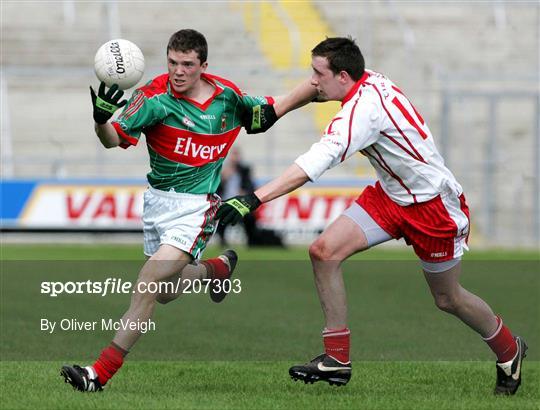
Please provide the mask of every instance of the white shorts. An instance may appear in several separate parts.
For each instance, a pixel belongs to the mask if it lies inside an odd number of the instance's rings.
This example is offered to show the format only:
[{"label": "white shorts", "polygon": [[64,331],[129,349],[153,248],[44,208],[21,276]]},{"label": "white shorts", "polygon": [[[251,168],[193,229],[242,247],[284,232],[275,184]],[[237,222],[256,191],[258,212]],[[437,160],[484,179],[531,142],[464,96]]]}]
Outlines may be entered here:
[{"label": "white shorts", "polygon": [[144,240],[144,254],[151,257],[162,244],[168,244],[188,253],[196,260],[200,258],[208,242],[215,231],[217,224],[214,218],[220,203],[220,197],[214,194],[197,194],[166,192],[149,187],[144,194],[143,224]]}]

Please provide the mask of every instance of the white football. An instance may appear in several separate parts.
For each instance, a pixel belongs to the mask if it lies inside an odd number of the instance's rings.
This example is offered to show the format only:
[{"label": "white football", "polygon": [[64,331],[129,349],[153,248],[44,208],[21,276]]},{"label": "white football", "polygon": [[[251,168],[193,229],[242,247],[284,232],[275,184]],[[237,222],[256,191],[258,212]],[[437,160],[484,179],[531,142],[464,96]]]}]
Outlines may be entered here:
[{"label": "white football", "polygon": [[135,86],[141,79],[144,73],[145,65],[144,57],[140,49],[133,43],[127,40],[121,39],[115,39],[107,42],[100,47],[95,56],[95,63],[94,67],[97,78],[109,87],[116,83],[120,89],[125,90]]}]

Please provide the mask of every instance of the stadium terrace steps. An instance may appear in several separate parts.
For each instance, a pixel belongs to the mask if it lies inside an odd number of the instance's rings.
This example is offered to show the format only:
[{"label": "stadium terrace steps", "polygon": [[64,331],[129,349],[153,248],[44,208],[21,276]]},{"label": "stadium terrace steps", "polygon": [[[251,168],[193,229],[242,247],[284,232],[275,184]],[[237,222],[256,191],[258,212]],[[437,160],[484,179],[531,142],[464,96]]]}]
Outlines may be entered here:
[{"label": "stadium terrace steps", "polygon": [[[171,33],[187,26],[195,28],[206,34],[209,40],[211,57],[217,59],[225,55],[229,58],[236,48],[242,45],[245,35],[239,16],[233,12],[227,3],[218,2],[208,6],[199,6],[195,3],[174,7],[172,3],[155,3],[117,2],[120,26],[117,33],[109,33],[107,26],[107,13],[103,3],[85,2],[75,2],[74,10],[75,14],[73,23],[69,25],[64,19],[62,3],[30,2],[32,3],[7,3],[3,5],[2,32],[4,50],[3,54],[4,64],[19,65],[31,65],[75,66],[88,65],[98,47],[112,35],[116,34],[142,45],[145,56],[150,65],[158,63],[163,65],[166,43]],[[244,62],[247,63],[249,55],[245,54]],[[204,13],[204,19],[201,19],[201,9]],[[214,23],[219,20],[219,27]]]},{"label": "stadium terrace steps", "polygon": [[[438,144],[442,143],[441,118],[442,90],[527,90],[538,71],[538,38],[535,32],[537,9],[530,5],[501,3],[502,10],[488,4],[409,2],[355,2],[317,0],[302,3],[302,9],[291,9],[295,3],[277,2],[292,22],[308,33],[300,36],[303,49],[302,61],[316,41],[328,34],[351,35],[357,38],[371,68],[389,75],[413,101],[427,120]],[[65,21],[62,2],[8,2],[2,5],[2,68],[7,83],[9,121],[18,177],[84,176],[143,177],[148,168],[144,144],[127,151],[102,149],[94,135],[87,85],[97,83],[93,73],[93,56],[98,47],[109,38],[104,2],[75,2],[75,18],[71,26]],[[231,79],[247,92],[256,95],[280,95],[309,72],[309,68],[294,70],[276,67],[269,55],[292,59],[290,35],[275,29],[280,16],[276,14],[265,22],[269,36],[262,44],[257,33],[256,3],[226,2],[117,2],[122,36],[141,46],[147,61],[145,80],[164,71],[165,44],[173,31],[185,27],[195,27],[207,36],[210,48],[209,71]],[[497,109],[499,140],[494,157],[495,213],[501,232],[530,231],[532,187],[531,106],[508,100]],[[454,103],[451,119],[452,144],[448,148],[448,162],[465,188],[478,224],[482,225],[480,209],[485,203],[484,154],[490,142],[487,103],[468,100]],[[282,119],[265,135],[240,135],[238,142],[246,159],[254,165],[255,176],[274,176],[319,138],[321,128],[333,114],[333,108],[314,115],[313,111],[321,108],[307,107]],[[328,176],[347,177],[369,169],[362,156],[358,155],[330,172]],[[510,228],[518,223],[507,216],[515,206],[515,195],[521,195],[519,229]],[[476,154],[463,155],[464,150]]]},{"label": "stadium terrace steps", "polygon": [[[274,69],[285,74],[286,88],[292,88],[301,78],[309,75],[311,64],[310,51],[316,43],[326,36],[333,36],[334,32],[310,1],[292,2],[282,0],[274,2],[244,3],[238,4],[237,8],[243,17],[245,26],[249,33],[257,42],[258,47]],[[312,116],[315,128],[320,134],[338,109],[338,104],[331,103],[311,106],[305,110]]]},{"label": "stadium terrace steps", "polygon": [[[530,74],[536,67],[538,55],[538,41],[535,35],[536,17],[534,9],[523,5],[501,6],[506,16],[505,24],[498,29],[496,21],[497,6],[487,3],[466,5],[454,3],[442,4],[434,2],[411,3],[401,4],[396,2],[391,5],[381,2],[372,2],[356,5],[358,11],[354,14],[349,7],[336,7],[336,2],[314,1],[317,7],[340,35],[352,34],[364,49],[373,50],[373,55],[368,61],[368,66],[379,66],[383,64],[399,71],[403,71],[400,49],[412,54],[417,65],[431,65],[438,64],[443,67],[450,73],[456,69],[460,71],[505,74]],[[406,26],[414,35],[414,44],[410,50],[406,50],[404,35],[407,31]],[[504,63],[499,66],[493,63]],[[384,59],[376,58],[384,55]]]},{"label": "stadium terrace steps", "polygon": [[[7,3],[3,9],[2,29],[4,49],[2,55],[8,87],[10,125],[16,162],[15,175],[22,177],[43,176],[98,177],[102,176],[143,178],[148,170],[147,154],[143,144],[127,151],[102,149],[93,132],[88,91],[88,84],[97,84],[93,71],[93,56],[100,44],[107,40],[104,5],[99,3],[76,3],[74,26],[65,25],[61,4],[23,3]],[[165,47],[171,33],[183,27],[193,27],[204,33],[209,43],[209,71],[230,79],[252,95],[278,95],[284,93],[283,75],[272,70],[267,60],[259,54],[259,49],[254,39],[246,35],[240,14],[234,11],[228,3],[218,2],[210,6],[191,3],[171,8],[172,3],[130,3],[118,2],[122,36],[133,41],[143,49],[147,68],[143,81],[165,71]],[[261,151],[261,146],[276,150],[299,152],[309,146],[304,143],[296,143],[298,135],[316,135],[309,114],[299,113],[294,118],[282,120],[277,128],[265,135],[249,136],[241,134],[238,144],[242,147],[246,157],[257,165],[259,175],[278,171],[272,167],[277,162]],[[47,107],[59,107],[53,111]]]}]

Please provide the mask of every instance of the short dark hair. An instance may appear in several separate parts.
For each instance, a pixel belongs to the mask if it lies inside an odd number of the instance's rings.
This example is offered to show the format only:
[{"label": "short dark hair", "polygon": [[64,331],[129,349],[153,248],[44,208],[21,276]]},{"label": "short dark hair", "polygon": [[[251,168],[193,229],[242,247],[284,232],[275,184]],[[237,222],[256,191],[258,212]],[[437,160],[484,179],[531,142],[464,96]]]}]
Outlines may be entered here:
[{"label": "short dark hair", "polygon": [[329,63],[329,67],[335,75],[342,71],[346,71],[350,75],[353,80],[358,81],[364,73],[365,67],[365,63],[364,58],[359,48],[351,37],[338,37],[328,38],[321,42],[312,50],[312,57],[316,56],[325,57]]},{"label": "short dark hair", "polygon": [[208,53],[208,46],[204,35],[197,31],[192,29],[182,29],[173,34],[170,38],[167,47],[167,55],[170,50],[186,53],[192,51],[196,52],[201,63],[206,62]]}]

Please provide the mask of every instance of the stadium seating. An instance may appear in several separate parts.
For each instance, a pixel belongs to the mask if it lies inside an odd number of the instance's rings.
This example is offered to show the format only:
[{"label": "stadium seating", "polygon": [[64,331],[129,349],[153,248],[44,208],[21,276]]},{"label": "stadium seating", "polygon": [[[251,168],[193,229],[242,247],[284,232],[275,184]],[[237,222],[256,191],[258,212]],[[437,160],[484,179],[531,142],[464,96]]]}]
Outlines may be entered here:
[{"label": "stadium seating", "polygon": [[[144,144],[127,153],[119,150],[103,150],[93,134],[88,84],[98,84],[93,74],[93,56],[99,45],[116,34],[141,46],[147,61],[146,79],[164,71],[165,46],[170,34],[179,28],[192,27],[205,33],[210,44],[209,71],[229,78],[250,94],[278,95],[310,72],[305,57],[313,43],[327,35],[353,35],[364,51],[369,67],[387,74],[398,83],[427,119],[439,145],[444,146],[450,166],[464,184],[471,202],[493,206],[481,215],[491,212],[503,232],[514,232],[512,239],[521,240],[519,225],[526,228],[532,219],[534,171],[534,105],[527,99],[501,99],[496,109],[497,147],[491,151],[489,98],[452,98],[448,120],[451,127],[443,128],[443,90],[490,93],[538,91],[538,37],[535,33],[537,8],[533,5],[441,3],[420,2],[403,4],[388,1],[355,3],[315,1],[303,3],[300,10],[283,1],[262,3],[228,2],[197,3],[151,2],[117,2],[117,9],[109,9],[102,3],[73,2],[55,3],[7,3],[2,6],[2,66],[6,92],[3,109],[9,120],[9,133],[14,161],[12,168],[2,168],[5,176],[28,177],[113,177],[142,178],[148,167]],[[245,157],[251,160],[259,177],[275,175],[317,139],[322,126],[334,109],[308,107],[280,121],[265,137],[241,134],[239,142]],[[330,172],[330,176],[371,175],[364,159],[360,157]],[[301,46],[299,55],[291,54],[291,43],[297,33]],[[486,193],[486,170],[492,170],[493,192]],[[508,216],[516,205],[525,219]],[[492,195],[493,201],[485,201],[486,195]],[[511,199],[518,194],[522,200]]]}]

